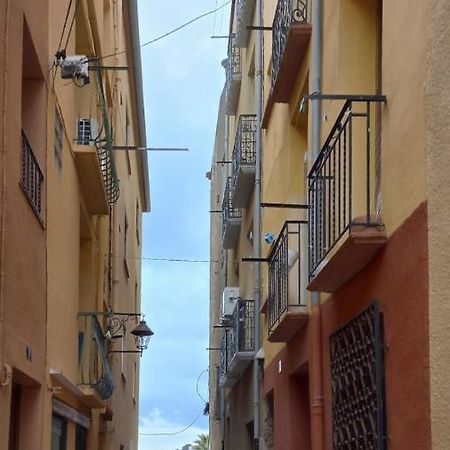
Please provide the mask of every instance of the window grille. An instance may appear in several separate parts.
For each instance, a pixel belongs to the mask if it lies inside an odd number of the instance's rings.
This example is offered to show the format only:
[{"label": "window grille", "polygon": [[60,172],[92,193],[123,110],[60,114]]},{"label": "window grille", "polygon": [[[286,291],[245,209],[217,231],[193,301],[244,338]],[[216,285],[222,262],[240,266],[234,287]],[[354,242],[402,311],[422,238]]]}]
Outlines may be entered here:
[{"label": "window grille", "polygon": [[24,132],[22,130],[22,170],[20,183],[25,193],[33,208],[40,218],[42,210],[41,194],[44,177],[36,159],[30,144]]},{"label": "window grille", "polygon": [[92,134],[91,119],[89,118],[80,118],[78,122],[78,134],[77,143],[80,145],[91,145],[92,141]]},{"label": "window grille", "polygon": [[331,377],[332,396],[333,450],[386,450],[386,443],[383,342],[383,324],[379,305],[376,301],[367,309],[330,337]]}]

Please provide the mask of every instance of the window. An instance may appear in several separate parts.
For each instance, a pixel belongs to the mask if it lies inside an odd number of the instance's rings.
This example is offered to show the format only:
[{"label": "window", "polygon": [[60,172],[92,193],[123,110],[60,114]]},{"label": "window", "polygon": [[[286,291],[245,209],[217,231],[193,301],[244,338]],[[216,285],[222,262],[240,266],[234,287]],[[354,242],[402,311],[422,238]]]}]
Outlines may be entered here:
[{"label": "window", "polygon": [[384,383],[383,332],[382,317],[379,304],[375,302],[358,316],[330,337],[331,379],[333,436],[333,449],[347,450],[358,448],[385,450],[385,406]]},{"label": "window", "polygon": [[30,144],[24,132],[22,130],[22,172],[20,184],[37,215],[40,217],[42,211],[41,194],[44,177],[36,159]]},{"label": "window", "polygon": [[78,122],[77,139],[77,143],[80,145],[90,145],[91,143],[92,138],[91,121],[89,118],[80,118]]},{"label": "window", "polygon": [[57,415],[53,415],[52,427],[51,446],[51,450],[66,450],[67,428],[67,424],[66,420],[61,417]]},{"label": "window", "polygon": [[63,125],[61,116],[57,108],[55,108],[55,135],[54,150],[55,164],[59,173],[61,173],[62,168],[63,136]]}]

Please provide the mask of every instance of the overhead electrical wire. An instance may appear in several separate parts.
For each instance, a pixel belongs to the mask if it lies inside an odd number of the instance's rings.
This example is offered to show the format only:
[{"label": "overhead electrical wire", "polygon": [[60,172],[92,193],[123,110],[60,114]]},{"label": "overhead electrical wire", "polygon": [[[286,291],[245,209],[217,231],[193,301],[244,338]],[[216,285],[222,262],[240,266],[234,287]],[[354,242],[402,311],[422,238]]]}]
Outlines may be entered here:
[{"label": "overhead electrical wire", "polygon": [[191,423],[184,428],[178,431],[174,432],[170,432],[152,433],[139,432],[138,434],[144,436],[172,436],[181,434],[186,431],[194,425],[202,415],[203,413],[203,409],[195,418]]},{"label": "overhead electrical wire", "polygon": [[[186,431],[194,425],[200,417],[200,416],[205,414],[205,409],[203,409],[195,418],[191,423],[182,429],[178,431],[174,432],[168,432],[150,433],[140,432],[137,434],[144,436],[170,436],[177,435],[181,434]],[[203,398],[199,392],[199,387],[198,387],[200,379],[204,373],[209,371],[209,369],[205,369],[203,370],[202,370],[197,378],[196,383],[196,392],[199,397],[203,401],[207,404],[208,402]]]},{"label": "overhead electrical wire", "polygon": [[[173,34],[178,31],[199,20],[209,15],[213,14],[222,9],[226,6],[231,3],[232,0],[228,0],[222,5],[214,9],[202,14],[167,32],[159,36],[144,43],[139,46],[141,48],[145,47],[158,41]],[[91,59],[104,59],[124,54],[128,51],[126,50],[98,57],[94,57]]]},{"label": "overhead electrical wire", "polygon": [[69,15],[73,0],[70,0],[66,13],[66,14],[63,27],[61,34],[60,39],[58,46],[58,53],[61,49],[61,45],[64,37],[65,30],[66,28]]},{"label": "overhead electrical wire", "polygon": [[128,256],[122,255],[109,255],[116,258],[124,258],[144,260],[153,261],[174,262],[197,263],[217,263],[222,262],[219,260],[198,259],[176,258],[166,258],[152,257],[132,256],[126,255]]},{"label": "overhead electrical wire", "polygon": [[[80,1],[81,0],[77,0],[75,7],[75,8],[71,23],[68,33],[66,41],[64,48],[64,50],[66,50],[68,45],[71,34],[76,17],[77,12]],[[59,48],[58,51],[60,50]],[[71,1],[72,3],[72,0]]]}]

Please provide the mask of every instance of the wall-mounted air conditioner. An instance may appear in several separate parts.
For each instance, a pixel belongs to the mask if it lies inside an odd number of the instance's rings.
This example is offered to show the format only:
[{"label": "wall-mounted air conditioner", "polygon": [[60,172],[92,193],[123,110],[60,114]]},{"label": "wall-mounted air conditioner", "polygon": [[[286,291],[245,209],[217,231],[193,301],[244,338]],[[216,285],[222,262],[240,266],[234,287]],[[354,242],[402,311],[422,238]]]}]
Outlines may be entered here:
[{"label": "wall-mounted air conditioner", "polygon": [[89,83],[89,79],[88,66],[89,59],[84,55],[73,55],[67,56],[61,61],[61,75],[62,79],[68,79],[79,80],[80,86],[83,86]]},{"label": "wall-mounted air conditioner", "polygon": [[225,287],[223,292],[222,307],[221,314],[223,318],[231,318],[238,299],[240,298],[240,292],[239,287]]}]

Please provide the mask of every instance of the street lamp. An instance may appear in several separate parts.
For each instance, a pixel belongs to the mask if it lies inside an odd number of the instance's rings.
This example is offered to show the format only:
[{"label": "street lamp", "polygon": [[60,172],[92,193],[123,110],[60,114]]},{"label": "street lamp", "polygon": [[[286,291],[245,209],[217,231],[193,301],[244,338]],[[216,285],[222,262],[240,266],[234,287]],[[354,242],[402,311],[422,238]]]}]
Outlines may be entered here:
[{"label": "street lamp", "polygon": [[147,324],[145,320],[141,320],[139,323],[131,332],[135,337],[135,344],[142,357],[143,350],[147,349],[151,337],[154,333]]},{"label": "street lamp", "polygon": [[104,316],[107,321],[107,330],[104,336],[107,340],[119,339],[124,337],[126,330],[125,323],[131,319],[139,319],[138,325],[129,332],[134,336],[136,348],[138,350],[109,350],[109,353],[138,353],[142,356],[143,352],[148,346],[151,337],[154,333],[147,324],[142,313],[137,313],[105,311],[103,312],[82,312],[78,314],[81,316]]}]

